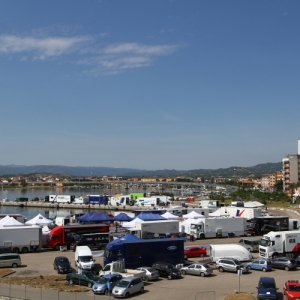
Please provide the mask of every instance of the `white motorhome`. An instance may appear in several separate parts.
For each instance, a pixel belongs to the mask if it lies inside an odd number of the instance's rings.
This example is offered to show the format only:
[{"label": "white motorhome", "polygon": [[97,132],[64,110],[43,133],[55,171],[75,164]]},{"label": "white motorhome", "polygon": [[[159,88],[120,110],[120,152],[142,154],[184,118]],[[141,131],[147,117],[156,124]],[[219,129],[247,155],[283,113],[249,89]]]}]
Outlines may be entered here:
[{"label": "white motorhome", "polygon": [[90,270],[93,269],[94,265],[94,261],[93,255],[91,249],[87,246],[78,246],[76,247],[75,256],[75,264],[78,268],[86,270]]},{"label": "white motorhome", "polygon": [[220,207],[221,212],[227,213],[232,217],[241,217],[245,218],[249,220],[255,217],[262,217],[262,209],[260,208],[249,208],[245,207],[229,206],[228,207],[224,206],[225,207]]},{"label": "white motorhome", "polygon": [[200,200],[199,202],[199,206],[197,207],[202,208],[214,208],[216,209],[221,206],[220,205],[219,200]]},{"label": "white motorhome", "polygon": [[240,245],[232,244],[220,244],[218,245],[210,245],[210,257],[213,262],[216,262],[218,259],[226,257],[236,258],[240,261],[248,261],[252,259],[252,254],[244,247]]},{"label": "white motorhome", "polygon": [[272,231],[267,234],[263,235],[259,243],[259,256],[268,258],[283,255],[297,254],[299,252],[300,238],[300,230],[294,231],[278,231],[276,232]]},{"label": "white motorhome", "polygon": [[163,195],[154,195],[150,197],[153,198],[159,199],[158,200],[161,206],[162,205],[168,205],[173,203],[173,198],[169,196]]},{"label": "white motorhome", "polygon": [[135,224],[135,228],[129,228],[128,230],[131,234],[135,235],[140,238],[155,238],[168,237],[173,235],[177,236],[179,233],[179,220],[157,220],[155,221],[136,221]]},{"label": "white motorhome", "polygon": [[115,196],[110,198],[109,203],[109,205],[114,206],[118,206],[122,205],[123,206],[128,205],[132,206],[134,202],[132,199],[131,195],[115,195]]},{"label": "white motorhome", "polygon": [[45,197],[45,201],[47,201],[55,203],[63,203],[70,204],[74,201],[75,197],[74,195],[49,195]]},{"label": "white motorhome", "polygon": [[238,218],[217,217],[213,218],[205,218],[197,219],[190,221],[189,227],[191,232],[185,232],[194,236],[195,239],[200,239],[218,237],[227,237],[231,235],[234,236],[244,236],[247,229],[247,223],[245,218]]},{"label": "white motorhome", "polygon": [[35,225],[25,226],[3,227],[0,227],[0,246],[9,247],[13,252],[17,253],[21,252],[26,253],[30,251],[36,251],[42,249],[42,227]]}]

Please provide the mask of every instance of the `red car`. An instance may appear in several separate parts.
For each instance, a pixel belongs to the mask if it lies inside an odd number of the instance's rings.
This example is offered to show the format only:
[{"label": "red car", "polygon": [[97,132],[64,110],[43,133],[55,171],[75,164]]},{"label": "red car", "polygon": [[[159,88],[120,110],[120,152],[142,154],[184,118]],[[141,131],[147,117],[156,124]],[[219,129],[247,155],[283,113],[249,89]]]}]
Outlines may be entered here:
[{"label": "red car", "polygon": [[287,300],[291,300],[300,299],[300,284],[298,280],[289,280],[287,281],[286,281],[283,287],[283,293]]},{"label": "red car", "polygon": [[205,247],[193,246],[185,246],[184,249],[184,257],[185,259],[195,257],[202,257],[207,255],[207,252]]}]

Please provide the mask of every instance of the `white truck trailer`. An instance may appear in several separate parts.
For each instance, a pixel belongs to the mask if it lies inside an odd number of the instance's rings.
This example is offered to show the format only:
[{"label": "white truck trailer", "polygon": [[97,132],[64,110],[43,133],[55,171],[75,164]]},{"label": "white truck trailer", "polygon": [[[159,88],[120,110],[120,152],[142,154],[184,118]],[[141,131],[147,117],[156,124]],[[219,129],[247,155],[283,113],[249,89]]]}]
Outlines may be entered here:
[{"label": "white truck trailer", "polygon": [[42,227],[35,225],[25,226],[3,227],[0,227],[0,246],[8,247],[11,248],[12,252],[17,253],[26,253],[30,251],[39,251],[42,247]]},{"label": "white truck trailer", "polygon": [[201,208],[212,208],[216,209],[220,207],[220,201],[218,200],[200,200],[199,203],[198,207]]},{"label": "white truck trailer", "polygon": [[168,237],[173,235],[177,236],[179,233],[179,220],[157,220],[155,221],[136,221],[135,226],[135,228],[129,228],[128,230],[131,234],[135,235],[140,238],[146,239],[147,238],[159,238]]},{"label": "white truck trailer", "polygon": [[226,207],[226,206],[224,207],[220,207],[221,212],[227,213],[232,217],[241,217],[245,218],[249,220],[255,217],[263,217],[261,208],[252,208],[242,207],[230,206]]},{"label": "white truck trailer", "polygon": [[206,218],[196,219],[190,222],[189,226],[190,230],[189,234],[194,236],[195,239],[200,239],[217,237],[240,236],[244,236],[247,229],[247,225],[246,218],[237,218],[231,217],[227,218],[221,217],[217,217],[213,218]]},{"label": "white truck trailer", "polygon": [[273,257],[284,255],[292,256],[296,256],[300,254],[300,230],[294,231],[275,231],[277,232],[272,231],[267,234],[263,235],[259,243],[259,256],[268,258]]},{"label": "white truck trailer", "polygon": [[50,195],[45,197],[45,201],[49,201],[50,202],[71,204],[75,199],[75,195]]}]

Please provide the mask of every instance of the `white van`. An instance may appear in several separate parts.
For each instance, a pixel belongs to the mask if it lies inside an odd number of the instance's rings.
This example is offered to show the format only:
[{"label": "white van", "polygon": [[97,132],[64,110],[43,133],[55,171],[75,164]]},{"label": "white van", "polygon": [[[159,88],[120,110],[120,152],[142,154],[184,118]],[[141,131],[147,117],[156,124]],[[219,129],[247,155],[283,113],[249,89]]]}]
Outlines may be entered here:
[{"label": "white van", "polygon": [[218,245],[210,245],[210,257],[213,262],[215,262],[219,259],[221,258],[228,257],[235,258],[240,261],[248,261],[252,259],[252,254],[244,247],[240,245],[234,244],[222,244]]},{"label": "white van", "polygon": [[75,256],[75,264],[79,269],[88,270],[92,270],[94,267],[94,261],[93,255],[91,249],[87,246],[78,246],[76,247]]}]

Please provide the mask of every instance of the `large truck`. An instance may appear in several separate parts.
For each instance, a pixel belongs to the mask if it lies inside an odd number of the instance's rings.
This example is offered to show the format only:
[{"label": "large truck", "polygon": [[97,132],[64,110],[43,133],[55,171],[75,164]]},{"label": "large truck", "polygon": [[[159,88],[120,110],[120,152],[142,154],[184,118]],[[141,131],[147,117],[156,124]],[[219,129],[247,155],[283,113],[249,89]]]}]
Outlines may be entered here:
[{"label": "large truck", "polygon": [[115,196],[110,198],[109,204],[112,206],[129,206],[133,206],[135,202],[132,198],[131,195],[124,195],[116,194]]},{"label": "large truck", "polygon": [[249,220],[252,219],[256,217],[263,217],[261,208],[248,208],[244,207],[228,206],[229,207],[223,206],[225,207],[220,207],[221,212],[226,213],[233,217],[241,217],[245,218]]},{"label": "large truck", "polygon": [[55,227],[50,231],[49,236],[48,243],[48,247],[56,250],[60,250],[62,246],[70,249],[71,244],[73,244],[82,234],[99,233],[109,233],[109,225],[103,224],[93,224],[91,225],[75,225],[59,226]]},{"label": "large truck", "polygon": [[201,208],[214,208],[216,209],[220,207],[220,201],[218,200],[200,200],[199,203],[198,207]]},{"label": "large truck", "polygon": [[179,220],[164,220],[148,221],[144,221],[140,220],[142,221],[136,221],[135,224],[135,228],[128,228],[129,233],[130,233],[140,238],[146,239],[163,238],[174,236],[178,236],[179,234]]},{"label": "large truck", "polygon": [[216,217],[214,218],[206,218],[196,219],[192,220],[189,224],[189,233],[187,229],[185,232],[190,235],[197,239],[211,238],[218,237],[241,236],[245,236],[247,228],[247,223],[245,218],[236,218],[232,217],[228,218],[220,217]]},{"label": "large truck", "polygon": [[262,237],[259,243],[259,256],[269,258],[279,256],[290,256],[295,257],[300,255],[300,230],[294,231],[278,231],[276,232],[272,231],[262,236]]},{"label": "large truck", "polygon": [[153,263],[159,261],[164,261],[172,263],[173,265],[182,264],[184,260],[184,242],[187,240],[183,238],[149,239],[141,239],[137,238],[134,240],[128,240],[118,239],[114,240],[107,244],[104,254],[104,265],[108,264],[115,261],[124,260],[125,268],[134,269],[143,266],[152,266]]},{"label": "large truck", "polygon": [[247,226],[247,233],[253,235],[262,235],[267,233],[271,231],[288,231],[289,229],[289,217],[281,216],[265,216],[263,217],[256,217],[249,220]]},{"label": "large truck", "polygon": [[61,203],[70,204],[75,200],[75,195],[49,195],[44,197],[46,202]]},{"label": "large truck", "polygon": [[0,246],[11,248],[11,251],[15,253],[26,253],[32,251],[39,251],[42,247],[42,227],[35,225],[25,226],[3,227],[0,227]]},{"label": "large truck", "polygon": [[70,250],[71,248],[74,252],[76,250],[78,246],[87,246],[91,249],[104,250],[108,242],[109,244],[110,233],[108,232],[106,233],[93,233],[78,235],[78,237],[76,237],[74,242],[70,245]]},{"label": "large truck", "polygon": [[88,195],[85,197],[89,200],[85,201],[89,204],[93,204],[92,205],[96,204],[101,205],[107,205],[109,201],[109,199],[107,195]]},{"label": "large truck", "polygon": [[135,201],[135,205],[139,206],[150,207],[165,206],[169,206],[172,202],[172,198],[168,196],[153,196],[149,197],[145,197],[139,198]]}]

